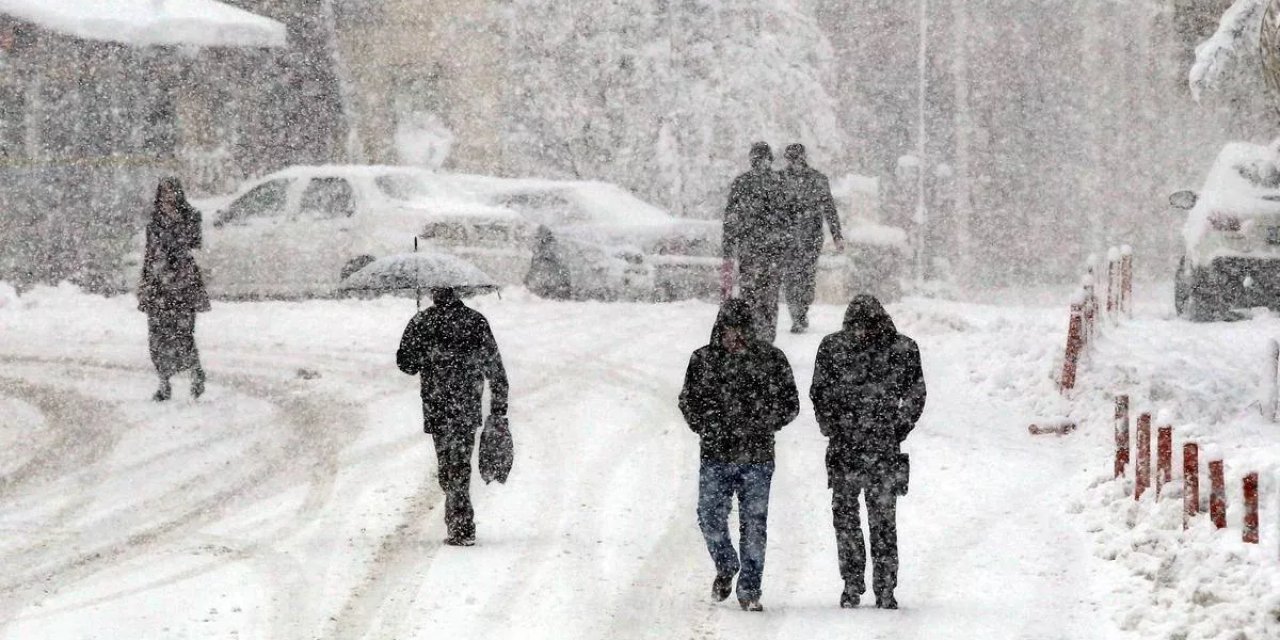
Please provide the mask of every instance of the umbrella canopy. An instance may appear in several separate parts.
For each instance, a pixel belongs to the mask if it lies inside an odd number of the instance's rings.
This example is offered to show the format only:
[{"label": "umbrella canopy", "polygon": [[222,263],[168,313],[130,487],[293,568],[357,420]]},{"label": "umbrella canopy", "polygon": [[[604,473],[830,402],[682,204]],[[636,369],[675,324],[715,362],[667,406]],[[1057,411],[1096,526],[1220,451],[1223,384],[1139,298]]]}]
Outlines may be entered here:
[{"label": "umbrella canopy", "polygon": [[431,252],[418,252],[392,255],[377,259],[351,275],[340,286],[341,290],[389,291],[400,290],[425,290],[437,288],[455,288],[465,295],[484,293],[499,290],[499,283],[472,264],[454,255]]}]

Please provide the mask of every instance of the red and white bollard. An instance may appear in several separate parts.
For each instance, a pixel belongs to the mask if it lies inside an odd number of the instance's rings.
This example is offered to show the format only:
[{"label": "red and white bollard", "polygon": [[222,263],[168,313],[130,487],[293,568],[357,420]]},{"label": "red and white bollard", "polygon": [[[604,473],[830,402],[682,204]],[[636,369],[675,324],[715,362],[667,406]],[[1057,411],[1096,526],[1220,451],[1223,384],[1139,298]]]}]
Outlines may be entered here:
[{"label": "red and white bollard", "polygon": [[1208,467],[1211,486],[1209,504],[1209,511],[1211,520],[1218,529],[1226,528],[1226,494],[1224,468],[1224,464],[1222,460],[1209,461]]},{"label": "red and white bollard", "polygon": [[1157,499],[1161,496],[1164,486],[1172,481],[1172,426],[1163,426],[1158,429],[1157,446],[1157,456],[1156,485]]},{"label": "red and white bollard", "polygon": [[1129,397],[1125,395],[1117,395],[1116,400],[1114,425],[1115,445],[1114,478],[1124,478],[1129,459]]},{"label": "red and white bollard", "polygon": [[1145,492],[1151,485],[1151,414],[1144,412],[1138,418],[1135,453],[1136,454],[1135,471],[1136,480],[1134,496],[1136,500],[1140,500]]},{"label": "red and white bollard", "polygon": [[1183,451],[1184,499],[1184,529],[1188,526],[1190,520],[1198,514],[1199,506],[1198,446],[1194,443],[1185,443]]},{"label": "red and white bollard", "polygon": [[1132,317],[1133,313],[1132,291],[1133,269],[1133,250],[1131,246],[1126,245],[1121,247],[1121,261],[1120,270],[1121,272],[1120,311],[1128,317]]},{"label": "red and white bollard", "polygon": [[1083,303],[1077,301],[1072,304],[1068,329],[1068,336],[1064,359],[1062,377],[1060,383],[1062,391],[1071,391],[1075,385],[1078,366],[1083,346]]},{"label": "red and white bollard", "polygon": [[1242,539],[1244,543],[1259,544],[1259,517],[1258,506],[1259,498],[1258,494],[1259,476],[1257,472],[1253,472],[1243,477],[1244,514]]}]

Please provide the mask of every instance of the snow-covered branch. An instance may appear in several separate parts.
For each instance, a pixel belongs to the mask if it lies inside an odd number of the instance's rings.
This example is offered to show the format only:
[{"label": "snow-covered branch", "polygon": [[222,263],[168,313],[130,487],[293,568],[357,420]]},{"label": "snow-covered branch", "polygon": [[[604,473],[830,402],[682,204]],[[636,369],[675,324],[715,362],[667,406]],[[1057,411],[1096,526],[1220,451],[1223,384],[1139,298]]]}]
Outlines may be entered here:
[{"label": "snow-covered branch", "polygon": [[1230,68],[1233,61],[1249,57],[1258,46],[1262,19],[1268,0],[1238,0],[1225,12],[1214,35],[1196,48],[1196,58],[1189,75],[1189,85],[1194,98],[1198,101],[1203,91],[1214,87]]}]

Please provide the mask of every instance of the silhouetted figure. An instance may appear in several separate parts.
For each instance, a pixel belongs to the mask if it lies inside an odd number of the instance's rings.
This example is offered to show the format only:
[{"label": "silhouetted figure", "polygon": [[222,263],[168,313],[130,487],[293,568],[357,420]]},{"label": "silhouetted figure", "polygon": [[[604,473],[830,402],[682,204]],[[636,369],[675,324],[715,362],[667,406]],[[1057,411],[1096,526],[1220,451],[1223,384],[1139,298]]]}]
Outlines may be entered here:
[{"label": "silhouetted figure", "polygon": [[[721,306],[709,344],[696,350],[691,357],[678,403],[689,426],[701,438],[698,521],[717,572],[712,587],[713,599],[724,600],[731,594],[734,576],[742,571],[737,586],[738,601],[744,610],[761,611],[761,579],[764,566],[769,496],[775,457],[774,433],[792,421],[798,413],[798,398],[791,367],[782,351],[756,337],[755,324],[747,304],[734,298]],[[728,530],[728,516],[735,494],[739,500],[740,550],[734,550]]]},{"label": "silhouetted figure", "polygon": [[838,251],[843,252],[844,244],[838,212],[828,179],[824,174],[808,166],[803,144],[796,143],[788,146],[784,154],[788,164],[781,173],[788,205],[792,211],[794,225],[791,250],[783,283],[784,291],[792,322],[791,333],[804,333],[808,327],[808,310],[814,300],[817,264],[823,245],[823,223],[827,225]]},{"label": "silhouetted figure", "polygon": [[474,513],[469,494],[473,452],[476,444],[476,433],[482,424],[482,393],[486,380],[491,390],[490,419],[505,421],[508,401],[508,382],[498,347],[488,323],[482,314],[464,305],[455,289],[432,289],[433,305],[415,315],[405,329],[396,358],[398,367],[406,374],[420,375],[425,432],[432,435],[438,463],[438,479],[445,496],[445,520],[448,533],[446,544],[471,547],[475,540]]},{"label": "silhouetted figure", "polygon": [[909,471],[900,447],[922,414],[926,399],[926,389],[917,344],[899,332],[880,303],[873,296],[859,295],[849,304],[841,331],[824,337],[818,352],[810,395],[822,434],[829,438],[826,459],[841,573],[845,584],[840,606],[847,608],[856,607],[865,588],[866,550],[859,519],[858,496],[863,493],[868,513],[871,553],[874,566],[873,586],[878,608],[898,608],[893,593],[897,583],[898,557],[896,523],[896,498],[906,493]]},{"label": "silhouetted figure", "polygon": [[197,398],[204,392],[205,376],[195,341],[196,313],[211,310],[209,299],[192,250],[201,248],[202,226],[201,213],[188,203],[179,180],[173,177],[166,177],[159,181],[150,222],[146,228],[146,243],[140,283],[137,292],[139,310],[147,314],[150,356],[160,378],[159,388],[152,398],[158,402],[171,398],[170,378],[177,373],[188,370],[192,371],[191,394]]},{"label": "silhouetted figure", "polygon": [[775,339],[779,296],[783,273],[792,243],[793,221],[785,200],[781,178],[771,167],[773,156],[768,143],[758,142],[752,145],[749,155],[752,169],[736,177],[731,186],[723,222],[723,257],[738,260],[740,296],[749,306],[755,319],[758,338],[771,343]]}]

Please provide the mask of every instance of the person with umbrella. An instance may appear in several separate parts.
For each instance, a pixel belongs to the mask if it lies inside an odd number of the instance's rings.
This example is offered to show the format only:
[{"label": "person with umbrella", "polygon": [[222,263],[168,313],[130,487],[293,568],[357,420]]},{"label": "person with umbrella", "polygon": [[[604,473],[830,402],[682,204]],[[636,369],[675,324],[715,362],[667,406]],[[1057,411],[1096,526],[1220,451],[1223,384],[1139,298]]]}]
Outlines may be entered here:
[{"label": "person with umbrella", "polygon": [[471,462],[478,430],[482,423],[482,393],[486,380],[491,388],[490,423],[485,430],[507,433],[508,382],[498,346],[486,317],[462,303],[459,288],[435,285],[431,290],[433,305],[415,315],[405,329],[396,357],[398,368],[408,375],[420,375],[425,432],[432,435],[438,464],[438,479],[445,496],[446,545],[473,546],[476,530],[470,495]]},{"label": "person with umbrella", "polygon": [[211,310],[210,301],[192,251],[201,247],[201,213],[187,202],[180,181],[174,177],[166,177],[159,182],[150,221],[146,228],[146,240],[143,266],[137,294],[139,310],[147,314],[150,356],[160,378],[159,388],[152,398],[157,401],[167,401],[171,396],[170,378],[177,373],[188,370],[192,371],[191,395],[196,398],[204,393],[205,378],[195,341],[195,322],[197,313]]}]

